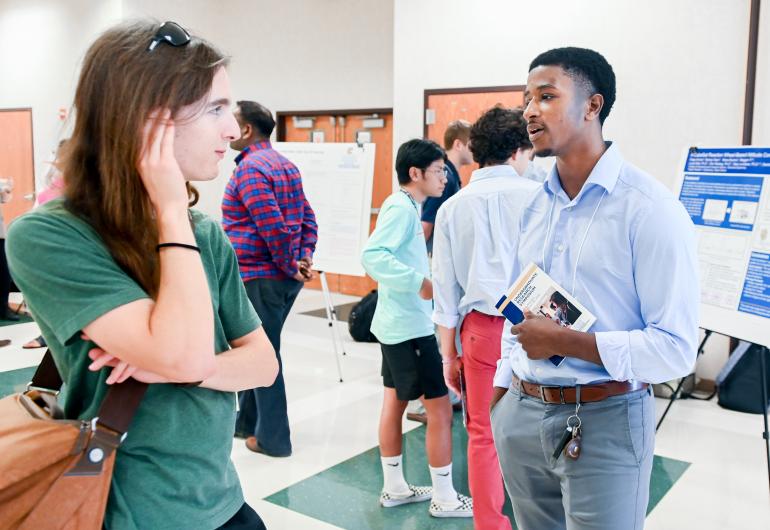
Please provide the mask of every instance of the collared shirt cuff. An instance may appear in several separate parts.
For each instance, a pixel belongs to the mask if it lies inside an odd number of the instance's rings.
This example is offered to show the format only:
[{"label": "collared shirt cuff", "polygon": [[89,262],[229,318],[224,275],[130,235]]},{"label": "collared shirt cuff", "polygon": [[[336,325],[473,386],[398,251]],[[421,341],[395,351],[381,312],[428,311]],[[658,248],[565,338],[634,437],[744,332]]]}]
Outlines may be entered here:
[{"label": "collared shirt cuff", "polygon": [[292,259],[291,261],[284,261],[277,263],[278,267],[290,278],[296,275],[299,271],[297,261]]},{"label": "collared shirt cuff", "polygon": [[600,357],[604,367],[612,379],[616,381],[627,381],[633,379],[633,375],[630,363],[630,333],[627,331],[611,331],[607,332],[599,332],[595,333],[595,338]]},{"label": "collared shirt cuff", "polygon": [[497,361],[498,366],[493,381],[493,387],[507,388],[511,387],[513,375],[510,363],[508,358],[503,358]]},{"label": "collared shirt cuff", "polygon": [[459,321],[459,314],[452,314],[442,313],[437,310],[434,310],[432,317],[433,322],[438,325],[442,326],[446,328],[456,328]]}]

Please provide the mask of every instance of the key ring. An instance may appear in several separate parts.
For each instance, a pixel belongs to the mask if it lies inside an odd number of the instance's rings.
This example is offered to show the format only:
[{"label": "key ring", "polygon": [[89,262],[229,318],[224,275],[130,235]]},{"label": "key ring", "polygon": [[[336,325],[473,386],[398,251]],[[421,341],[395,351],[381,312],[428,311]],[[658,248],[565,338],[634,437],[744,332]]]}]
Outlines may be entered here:
[{"label": "key ring", "polygon": [[[582,421],[579,416],[575,414],[576,415],[571,415],[567,420],[567,427],[573,429],[574,433],[574,429],[578,429],[581,427]],[[576,424],[571,424],[571,420],[576,420]]]}]

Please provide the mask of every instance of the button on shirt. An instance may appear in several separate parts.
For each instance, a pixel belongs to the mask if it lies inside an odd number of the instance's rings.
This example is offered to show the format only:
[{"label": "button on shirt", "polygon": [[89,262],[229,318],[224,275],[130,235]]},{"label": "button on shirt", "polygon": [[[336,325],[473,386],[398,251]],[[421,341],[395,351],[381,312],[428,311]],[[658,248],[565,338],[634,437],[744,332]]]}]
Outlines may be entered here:
[{"label": "button on shirt", "polygon": [[510,165],[499,165],[475,170],[468,185],[446,201],[438,212],[435,225],[432,267],[434,298],[433,322],[447,328],[457,327],[459,319],[474,310],[490,315],[499,315],[494,305],[508,289],[514,266],[520,212],[534,191],[540,189],[539,184],[521,177]]},{"label": "button on shirt", "polygon": [[420,221],[417,203],[403,191],[398,191],[384,201],[378,216],[375,229],[367,242],[362,254],[362,264],[369,275],[378,282],[378,299],[371,326],[371,332],[381,343],[392,345],[416,338],[434,335],[434,327],[430,317],[432,308],[431,301],[420,298],[419,293],[423,280],[430,274],[423,229]]},{"label": "button on shirt", "polygon": [[[652,177],[626,162],[616,147],[610,144],[576,197],[571,201],[562,188],[556,165],[522,214],[517,262],[520,268],[534,261],[598,318],[592,328],[603,366],[569,357],[557,368],[549,360],[530,360],[506,324],[502,338],[502,354],[494,381],[496,387],[509,387],[513,371],[520,379],[537,383],[569,386],[612,380],[621,381],[632,380],[651,383],[663,382],[689,374],[695,362],[699,316],[699,284],[694,227],[684,208],[672,193]],[[574,286],[572,280],[578,254],[579,260]],[[550,237],[545,242],[550,218]],[[590,224],[581,253],[580,246]],[[545,265],[542,258],[545,243]]]},{"label": "button on shirt", "polygon": [[223,226],[236,252],[242,279],[246,281],[257,278],[282,279],[292,278],[298,271],[297,259],[313,256],[317,239],[317,226],[314,213],[304,194],[300,173],[294,164],[272,148],[270,141],[261,141],[246,147],[236,159],[237,166],[225,190],[222,206]]}]

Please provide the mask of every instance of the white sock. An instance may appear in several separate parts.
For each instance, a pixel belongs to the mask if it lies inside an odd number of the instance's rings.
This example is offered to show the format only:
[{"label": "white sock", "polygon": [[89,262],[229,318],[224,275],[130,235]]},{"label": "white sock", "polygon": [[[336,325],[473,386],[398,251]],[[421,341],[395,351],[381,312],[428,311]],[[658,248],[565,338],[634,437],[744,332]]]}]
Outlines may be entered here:
[{"label": "white sock", "polygon": [[398,455],[391,457],[381,457],[384,481],[383,490],[388,493],[397,495],[408,494],[410,491],[404,477],[402,461],[402,455]]},{"label": "white sock", "polygon": [[439,503],[448,504],[457,502],[457,493],[453,486],[452,471],[452,463],[442,467],[435,467],[429,466],[430,474],[432,479],[433,491],[433,500]]}]

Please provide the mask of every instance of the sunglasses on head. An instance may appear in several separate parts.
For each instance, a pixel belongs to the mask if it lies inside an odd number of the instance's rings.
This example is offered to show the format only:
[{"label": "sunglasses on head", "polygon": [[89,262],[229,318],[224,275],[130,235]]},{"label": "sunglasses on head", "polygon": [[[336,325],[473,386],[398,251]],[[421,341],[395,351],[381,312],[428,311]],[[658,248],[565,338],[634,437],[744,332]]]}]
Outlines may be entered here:
[{"label": "sunglasses on head", "polygon": [[191,38],[189,33],[177,23],[170,21],[166,21],[159,27],[151,41],[147,51],[151,52],[155,49],[157,45],[164,42],[172,46],[177,47],[185,46],[190,42]]}]

